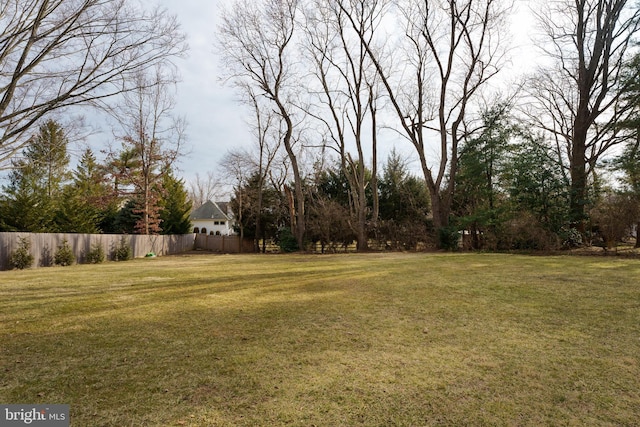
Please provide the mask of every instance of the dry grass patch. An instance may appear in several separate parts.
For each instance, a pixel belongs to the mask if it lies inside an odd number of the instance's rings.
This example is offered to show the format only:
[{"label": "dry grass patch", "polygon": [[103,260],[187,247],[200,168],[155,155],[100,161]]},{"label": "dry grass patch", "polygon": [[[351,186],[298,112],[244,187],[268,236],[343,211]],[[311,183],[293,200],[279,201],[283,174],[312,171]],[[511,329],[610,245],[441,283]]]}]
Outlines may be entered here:
[{"label": "dry grass patch", "polygon": [[629,258],[537,257],[481,254],[371,254],[327,256],[184,256],[111,264],[0,273],[0,297],[4,303],[0,316],[0,403],[69,403],[73,425],[92,426],[382,425],[633,425],[640,417],[640,289],[636,282],[640,274],[640,262]]}]

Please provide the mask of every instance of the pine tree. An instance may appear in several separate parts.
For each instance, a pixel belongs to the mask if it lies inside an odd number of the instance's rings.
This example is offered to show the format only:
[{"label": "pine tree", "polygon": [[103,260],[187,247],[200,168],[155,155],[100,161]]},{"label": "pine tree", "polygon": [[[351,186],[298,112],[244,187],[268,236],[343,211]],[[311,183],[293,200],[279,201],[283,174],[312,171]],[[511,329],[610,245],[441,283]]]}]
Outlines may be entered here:
[{"label": "pine tree", "polygon": [[505,203],[506,195],[501,186],[502,176],[506,167],[508,158],[509,141],[514,133],[514,129],[509,120],[509,105],[504,103],[498,103],[483,113],[483,127],[478,134],[465,141],[460,150],[458,157],[458,170],[455,181],[455,189],[452,207],[452,211],[455,215],[455,223],[460,230],[466,230],[470,238],[470,244],[473,249],[480,249],[485,247],[487,238],[492,242],[498,231],[499,225],[507,219],[506,215],[508,210]]},{"label": "pine tree", "polygon": [[164,196],[160,203],[160,218],[162,221],[162,234],[189,234],[192,230],[191,223],[189,219],[189,215],[191,211],[192,205],[188,198],[188,193],[185,188],[183,179],[178,179],[171,173],[167,173],[163,178]]},{"label": "pine tree", "polygon": [[135,199],[130,199],[116,214],[113,221],[113,233],[118,234],[136,234],[136,225],[140,220],[140,216],[137,212],[136,203]]},{"label": "pine tree", "polygon": [[68,168],[70,159],[67,152],[68,140],[65,135],[64,129],[56,121],[49,120],[39,127],[39,133],[33,137],[31,142],[27,147],[25,155],[28,160],[32,163],[40,175],[40,179],[47,196],[51,199],[55,199],[62,192],[63,184],[69,179],[70,175]]},{"label": "pine tree", "polygon": [[4,193],[1,205],[0,224],[1,230],[8,231],[46,232],[51,230],[53,223],[53,210],[42,189],[35,184],[30,168],[26,167],[19,170],[13,170],[9,175],[9,185],[2,188]]},{"label": "pine tree", "polygon": [[55,223],[56,211],[62,198],[63,186],[70,176],[68,171],[69,157],[67,150],[68,141],[62,128],[56,121],[50,120],[39,126],[39,132],[31,138],[23,153],[22,159],[12,161],[13,168],[9,176],[9,185],[2,188],[5,194],[2,205],[2,227],[8,230],[19,231],[42,232],[58,231]]},{"label": "pine tree", "polygon": [[89,233],[97,233],[102,231],[100,225],[109,210],[109,205],[115,203],[105,180],[104,171],[97,162],[95,156],[91,150],[87,148],[73,174],[73,182],[64,188],[63,196],[58,211],[56,221],[60,230],[64,232]]}]

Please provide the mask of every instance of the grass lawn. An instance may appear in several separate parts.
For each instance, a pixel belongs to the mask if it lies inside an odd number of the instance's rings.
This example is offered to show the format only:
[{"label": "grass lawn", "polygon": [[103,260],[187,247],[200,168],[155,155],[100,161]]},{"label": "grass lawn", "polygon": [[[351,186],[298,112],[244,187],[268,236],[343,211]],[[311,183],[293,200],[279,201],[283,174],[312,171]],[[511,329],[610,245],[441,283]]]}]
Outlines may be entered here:
[{"label": "grass lawn", "polygon": [[0,272],[0,403],[70,403],[72,426],[291,426],[569,425],[636,425],[640,419],[640,261],[611,257],[535,257],[495,254],[360,254],[315,256],[298,255],[240,256],[190,255],[94,265]]}]

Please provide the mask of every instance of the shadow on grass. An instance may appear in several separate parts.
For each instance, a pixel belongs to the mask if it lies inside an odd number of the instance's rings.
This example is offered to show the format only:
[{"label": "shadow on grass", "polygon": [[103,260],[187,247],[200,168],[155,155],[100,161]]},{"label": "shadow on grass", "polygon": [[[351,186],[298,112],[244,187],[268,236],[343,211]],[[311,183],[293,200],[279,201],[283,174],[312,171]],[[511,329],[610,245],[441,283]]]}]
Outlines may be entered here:
[{"label": "shadow on grass", "polygon": [[461,268],[470,279],[462,282],[439,265],[425,269],[420,259],[398,266],[377,267],[367,263],[355,271],[352,264],[293,269],[281,272],[252,271],[211,275],[204,270],[178,274],[163,269],[104,286],[43,286],[16,294],[2,332],[0,401],[10,403],[70,403],[74,426],[163,425],[448,425],[633,424],[640,414],[638,343],[638,289],[629,285],[601,289],[566,279],[562,262],[541,272],[535,263],[527,267],[522,261],[499,271],[491,258],[472,258],[477,267]]}]

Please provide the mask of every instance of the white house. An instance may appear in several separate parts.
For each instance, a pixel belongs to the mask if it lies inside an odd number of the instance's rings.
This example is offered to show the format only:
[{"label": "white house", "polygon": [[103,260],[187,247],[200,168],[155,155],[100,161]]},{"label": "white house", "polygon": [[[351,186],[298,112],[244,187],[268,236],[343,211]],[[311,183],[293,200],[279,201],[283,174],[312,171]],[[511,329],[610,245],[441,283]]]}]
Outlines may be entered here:
[{"label": "white house", "polygon": [[190,214],[190,218],[193,228],[194,233],[210,234],[217,235],[231,235],[235,234],[233,230],[233,216],[228,207],[228,203],[208,201]]}]

